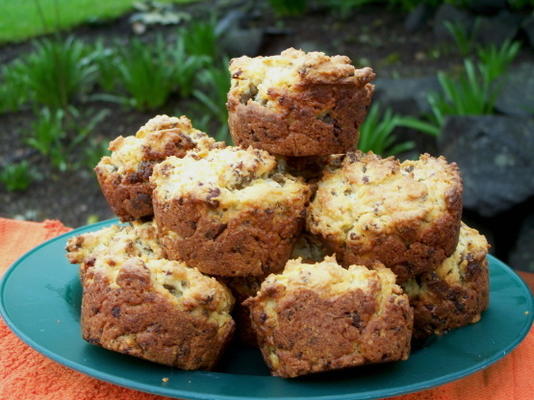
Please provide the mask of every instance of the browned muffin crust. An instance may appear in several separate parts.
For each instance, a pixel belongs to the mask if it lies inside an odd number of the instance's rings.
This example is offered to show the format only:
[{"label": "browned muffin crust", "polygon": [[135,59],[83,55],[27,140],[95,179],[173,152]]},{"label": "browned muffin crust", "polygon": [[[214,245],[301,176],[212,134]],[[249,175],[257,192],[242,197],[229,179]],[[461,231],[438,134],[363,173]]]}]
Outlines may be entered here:
[{"label": "browned muffin crust", "polygon": [[371,68],[355,69],[348,57],[342,56],[327,57],[324,53],[314,52],[306,53],[300,50],[288,49],[276,56],[251,58],[243,57],[232,60],[229,68],[232,78],[232,85],[228,95],[229,128],[235,145],[252,146],[266,150],[273,154],[288,156],[310,156],[343,153],[356,146],[359,126],[363,122],[375,88],[370,82],[376,77]]},{"label": "browned muffin crust", "polygon": [[214,150],[202,156],[189,155],[182,159],[170,158],[157,166],[151,180],[156,185],[153,201],[159,238],[168,258],[184,261],[206,274],[222,276],[261,276],[281,270],[289,257],[295,241],[304,223],[305,210],[310,194],[308,186],[298,179],[277,170],[275,158],[263,151],[251,148],[246,150],[228,147],[220,150]]},{"label": "browned muffin crust", "polygon": [[447,258],[435,271],[425,273],[402,285],[410,299],[410,303],[414,310],[414,338],[423,339],[431,335],[441,335],[451,330],[480,321],[481,313],[488,307],[489,293],[489,278],[487,260],[488,244],[485,238],[475,230],[462,223],[459,242],[457,248],[451,257]]},{"label": "browned muffin crust", "polygon": [[110,157],[104,157],[95,168],[96,175],[104,196],[115,214],[124,222],[153,215],[151,196],[153,188],[149,181],[154,165],[160,162],[169,156],[183,157],[189,150],[206,150],[213,147],[221,147],[223,143],[217,143],[205,134],[193,128],[190,120],[183,116],[179,118],[159,115],[150,120],[133,136],[124,137],[120,136],[111,142],[109,148],[113,152]]},{"label": "browned muffin crust", "polygon": [[160,259],[164,258],[164,253],[157,239],[156,228],[152,221],[146,222],[135,221],[128,224],[120,225],[113,225],[96,231],[83,234],[69,239],[66,246],[67,258],[71,264],[80,264],[80,277],[83,282],[87,270],[95,265],[97,258],[114,260],[119,258],[123,259],[135,257],[145,260],[154,259]]},{"label": "browned muffin crust", "polygon": [[404,282],[421,273],[434,270],[443,260],[452,254],[458,242],[462,209],[462,196],[463,186],[456,163],[447,163],[444,157],[434,158],[424,153],[419,160],[401,162],[391,157],[383,159],[371,153],[350,152],[345,156],[332,157],[322,179],[318,183],[318,189],[307,213],[307,229],[320,236],[344,266],[355,264],[371,266],[375,261],[379,261],[393,270],[398,277],[397,282]]},{"label": "browned muffin crust", "polygon": [[[222,325],[209,319],[202,313],[195,312],[199,300],[184,303],[183,309],[177,308],[167,297],[155,290],[151,282],[150,271],[141,259],[129,258],[121,267],[116,278],[115,285],[111,284],[109,276],[101,271],[89,269],[90,278],[84,280],[81,319],[82,334],[84,339],[107,349],[142,358],[151,361],[187,370],[202,369],[211,369],[218,360],[234,329],[234,322],[230,319]],[[210,302],[214,302],[214,297],[207,294],[201,300],[206,310],[210,310]]]},{"label": "browned muffin crust", "polygon": [[[413,313],[409,305],[407,296],[402,293],[402,289],[394,283],[395,277],[391,271],[383,267],[373,271],[361,266],[353,266],[346,270],[336,264],[334,258],[326,258],[324,262],[314,265],[300,264],[300,260],[290,260],[282,275],[270,275],[263,283],[256,297],[248,299],[244,304],[250,308],[252,322],[263,356],[273,375],[284,377],[294,377],[312,373],[373,363],[408,359],[413,321]],[[287,277],[289,271],[294,277]]]}]

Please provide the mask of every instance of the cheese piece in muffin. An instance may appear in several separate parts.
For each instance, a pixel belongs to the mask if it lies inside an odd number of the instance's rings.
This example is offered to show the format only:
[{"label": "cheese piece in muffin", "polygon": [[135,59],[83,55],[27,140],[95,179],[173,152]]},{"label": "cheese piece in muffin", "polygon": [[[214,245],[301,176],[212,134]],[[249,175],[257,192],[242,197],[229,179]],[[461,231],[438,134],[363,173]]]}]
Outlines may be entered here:
[{"label": "cheese piece in muffin", "polygon": [[434,271],[422,274],[402,285],[410,299],[410,303],[414,310],[414,338],[422,339],[434,334],[441,335],[452,329],[478,322],[481,317],[481,313],[488,307],[489,289],[489,278],[487,261],[488,245],[486,238],[475,230],[462,223],[457,247],[454,253],[449,257]]},{"label": "cheese piece in muffin", "polygon": [[217,143],[206,134],[193,128],[189,119],[184,116],[178,118],[165,115],[158,115],[150,120],[133,136],[124,137],[120,136],[111,142],[109,148],[112,152],[110,156],[103,157],[95,169],[103,194],[114,212],[123,222],[153,215],[151,200],[152,188],[148,182],[154,165],[169,156],[183,157],[189,150],[204,151],[214,147],[220,147],[223,143]]},{"label": "cheese piece in muffin", "polygon": [[387,268],[376,265],[374,270],[355,265],[345,269],[338,264],[333,257],[326,257],[322,262],[311,264],[302,263],[301,259],[289,260],[282,274],[272,274],[267,277],[257,295],[243,303],[250,308],[252,321],[263,356],[273,375],[284,377],[294,377],[311,373],[356,366],[364,364],[407,359],[409,354],[413,320],[413,314],[406,296],[395,282],[395,275]]},{"label": "cheese piece in muffin", "polygon": [[113,225],[94,232],[86,233],[69,239],[66,247],[68,260],[74,264],[80,264],[80,275],[83,282],[87,269],[93,266],[97,258],[107,258],[112,259],[138,257],[144,260],[165,258],[163,250],[159,244],[156,233],[156,228],[152,221],[148,222],[141,222],[135,221],[131,223],[123,225]]},{"label": "cheese piece in muffin", "polygon": [[232,60],[229,67],[231,75],[231,88],[228,94],[229,127],[234,142],[238,145],[252,146],[266,150],[273,154],[288,156],[313,156],[343,153],[355,146],[358,138],[358,129],[365,117],[375,87],[370,82],[376,77],[371,68],[356,69],[347,56],[328,56],[320,52],[306,52],[290,48],[275,56],[250,58],[245,56]]},{"label": "cheese piece in muffin", "polygon": [[309,187],[299,179],[278,170],[275,158],[263,150],[229,147],[200,154],[189,154],[182,158],[170,157],[155,167],[151,180],[155,187],[153,195],[154,209],[159,238],[168,258],[182,260],[204,273],[222,276],[261,276],[282,269],[290,254],[295,240],[303,225],[305,208],[310,195]]},{"label": "cheese piece in muffin", "polygon": [[446,258],[452,254],[457,245],[462,207],[462,183],[456,163],[448,163],[443,157],[435,158],[425,154],[415,161],[410,160],[401,162],[391,157],[383,159],[371,153],[356,152],[334,158],[319,182],[315,198],[308,209],[307,226],[311,232],[322,237],[331,250],[335,252],[343,265],[360,264],[369,266],[378,260],[397,273],[398,282],[403,282],[425,271],[432,271]]}]

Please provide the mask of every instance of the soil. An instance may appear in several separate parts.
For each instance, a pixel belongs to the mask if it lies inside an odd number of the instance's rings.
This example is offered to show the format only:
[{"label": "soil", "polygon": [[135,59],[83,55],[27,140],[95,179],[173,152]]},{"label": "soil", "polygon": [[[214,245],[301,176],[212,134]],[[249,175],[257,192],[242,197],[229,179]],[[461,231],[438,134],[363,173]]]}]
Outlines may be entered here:
[{"label": "soil", "polygon": [[[347,55],[358,65],[371,65],[380,77],[409,77],[435,75],[438,70],[449,70],[459,67],[463,62],[452,43],[436,43],[430,25],[415,33],[407,33],[403,25],[405,15],[383,8],[365,7],[349,17],[342,20],[319,10],[300,17],[278,19],[268,12],[250,20],[249,25],[269,29],[259,54],[269,55],[277,53],[290,46]],[[26,159],[38,170],[40,177],[25,192],[7,192],[4,187],[0,187],[0,216],[33,220],[59,219],[69,226],[75,227],[87,224],[88,220],[112,218],[113,216],[100,191],[93,172],[89,167],[70,168],[67,172],[60,172],[52,167],[48,160],[24,144],[24,134],[32,129],[33,113],[29,110],[14,113],[0,114],[0,125],[3,131],[0,137],[0,166]],[[194,105],[194,101],[172,98],[166,106],[148,113],[126,108],[117,104],[94,101],[79,104],[78,108],[90,110],[84,118],[89,118],[102,110],[109,110],[109,114],[94,130],[93,137],[108,141],[121,134],[126,135],[132,134],[152,116],[162,113],[185,115]],[[113,21],[82,26],[68,33],[89,43],[102,38],[106,43],[124,43],[134,36],[126,15]],[[32,49],[31,41],[0,47],[0,64],[4,65]],[[150,29],[142,38],[150,42],[158,33],[164,35],[167,40],[174,40],[177,27],[159,27]],[[81,146],[70,154],[71,165],[81,159],[85,147]],[[516,61],[534,60],[534,54],[527,49],[521,52]],[[192,5],[187,9],[193,14],[199,14],[205,10]]]}]

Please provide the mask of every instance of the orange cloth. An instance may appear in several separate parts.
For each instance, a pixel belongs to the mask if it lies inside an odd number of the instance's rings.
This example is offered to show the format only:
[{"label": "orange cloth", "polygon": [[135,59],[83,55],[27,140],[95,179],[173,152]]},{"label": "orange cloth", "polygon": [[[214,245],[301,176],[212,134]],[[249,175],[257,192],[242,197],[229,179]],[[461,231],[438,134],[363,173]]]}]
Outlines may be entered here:
[{"label": "orange cloth", "polygon": [[[102,382],[72,370],[46,358],[23,343],[0,321],[0,400],[164,400],[164,397],[143,393]],[[484,370],[457,381],[433,389],[394,398],[400,400],[525,400],[533,398],[534,388],[534,328],[517,349],[495,364]],[[10,220],[0,218],[0,275],[13,262],[25,252],[42,242],[70,230],[58,221],[47,221],[40,223]],[[529,282],[534,282],[530,273]]]}]

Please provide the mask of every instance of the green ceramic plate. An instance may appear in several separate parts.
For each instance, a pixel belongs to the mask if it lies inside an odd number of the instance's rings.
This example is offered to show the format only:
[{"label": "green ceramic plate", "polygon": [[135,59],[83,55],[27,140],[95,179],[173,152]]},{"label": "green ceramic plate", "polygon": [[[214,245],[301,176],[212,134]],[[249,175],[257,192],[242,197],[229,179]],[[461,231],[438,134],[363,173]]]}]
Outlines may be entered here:
[{"label": "green ceramic plate", "polygon": [[64,251],[66,240],[72,236],[104,227],[117,221],[111,220],[81,228],[51,240],[33,249],[16,262],[5,274],[0,284],[0,312],[10,328],[26,343],[46,356],[71,368],[108,382],[143,391],[172,397],[198,399],[373,399],[413,392],[443,384],[462,377],[484,368],[506,355],[526,336],[532,323],[533,315],[533,297],[524,282],[507,266],[490,256],[491,295],[490,306],[479,323],[459,329],[435,341],[425,348],[415,351],[407,361],[343,370],[291,380],[270,377],[257,349],[230,348],[217,372],[185,372],[116,353],[89,344],[80,339],[79,316],[81,291],[77,268],[66,261]]}]

